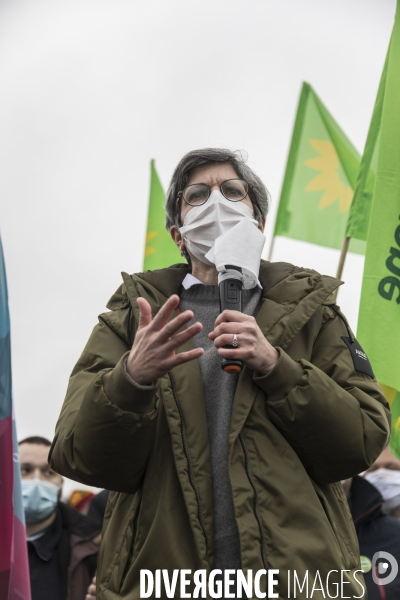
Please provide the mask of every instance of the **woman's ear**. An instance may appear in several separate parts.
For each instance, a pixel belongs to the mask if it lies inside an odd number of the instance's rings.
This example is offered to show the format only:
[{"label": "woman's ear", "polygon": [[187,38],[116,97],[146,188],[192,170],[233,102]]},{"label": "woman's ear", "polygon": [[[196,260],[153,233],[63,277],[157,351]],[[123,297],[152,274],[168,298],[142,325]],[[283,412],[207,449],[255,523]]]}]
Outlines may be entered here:
[{"label": "woman's ear", "polygon": [[182,253],[185,249],[185,248],[182,236],[180,232],[179,233],[179,228],[175,225],[173,225],[170,229],[170,234],[174,242],[177,246]]}]

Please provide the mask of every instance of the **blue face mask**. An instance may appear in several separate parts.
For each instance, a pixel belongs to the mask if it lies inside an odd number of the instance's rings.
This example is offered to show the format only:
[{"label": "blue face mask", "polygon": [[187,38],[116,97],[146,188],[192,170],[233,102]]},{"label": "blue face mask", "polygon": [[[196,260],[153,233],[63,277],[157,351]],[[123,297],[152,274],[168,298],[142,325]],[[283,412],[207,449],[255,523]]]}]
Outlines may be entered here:
[{"label": "blue face mask", "polygon": [[58,503],[59,487],[52,483],[43,481],[39,479],[26,479],[22,481],[22,496],[26,523],[37,523],[47,518],[55,509]]}]

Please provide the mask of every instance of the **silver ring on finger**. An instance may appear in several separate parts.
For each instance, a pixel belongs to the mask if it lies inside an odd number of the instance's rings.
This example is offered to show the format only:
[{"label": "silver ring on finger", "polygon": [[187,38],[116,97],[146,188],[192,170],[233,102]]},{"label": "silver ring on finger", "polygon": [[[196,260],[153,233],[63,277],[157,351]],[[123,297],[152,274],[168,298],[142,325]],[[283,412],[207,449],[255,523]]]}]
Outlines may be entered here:
[{"label": "silver ring on finger", "polygon": [[237,334],[234,334],[233,336],[233,340],[231,345],[232,345],[233,348],[237,348],[238,347],[238,343]]}]

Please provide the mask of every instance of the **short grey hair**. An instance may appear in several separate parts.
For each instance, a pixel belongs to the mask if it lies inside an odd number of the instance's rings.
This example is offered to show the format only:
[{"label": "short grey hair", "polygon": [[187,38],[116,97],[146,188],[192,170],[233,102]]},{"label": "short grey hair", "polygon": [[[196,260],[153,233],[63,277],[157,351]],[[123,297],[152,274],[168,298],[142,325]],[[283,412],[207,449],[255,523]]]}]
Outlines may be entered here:
[{"label": "short grey hair", "polygon": [[207,148],[189,152],[185,154],[176,167],[166,194],[165,204],[166,220],[165,225],[168,232],[173,225],[180,226],[182,225],[180,218],[180,203],[177,202],[178,192],[183,190],[187,186],[193,170],[198,167],[213,163],[228,163],[232,165],[238,177],[252,184],[248,193],[254,209],[255,219],[261,224],[262,218],[267,215],[270,202],[270,196],[267,189],[261,180],[252,170],[247,164],[242,152],[218,148]]}]

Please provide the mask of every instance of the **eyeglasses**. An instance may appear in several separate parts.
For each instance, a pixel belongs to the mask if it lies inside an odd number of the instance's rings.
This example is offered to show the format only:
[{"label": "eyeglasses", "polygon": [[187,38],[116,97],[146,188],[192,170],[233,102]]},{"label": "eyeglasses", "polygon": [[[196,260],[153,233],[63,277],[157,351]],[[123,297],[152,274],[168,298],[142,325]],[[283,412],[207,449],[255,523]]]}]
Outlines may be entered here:
[{"label": "eyeglasses", "polygon": [[[197,206],[203,205],[207,201],[211,194],[210,187],[206,184],[200,183],[190,185],[178,192],[177,200],[183,199],[188,205]],[[244,199],[248,193],[249,187],[251,190],[253,186],[251,183],[241,179],[230,179],[220,183],[220,191],[227,200],[234,202],[240,201]]]}]

